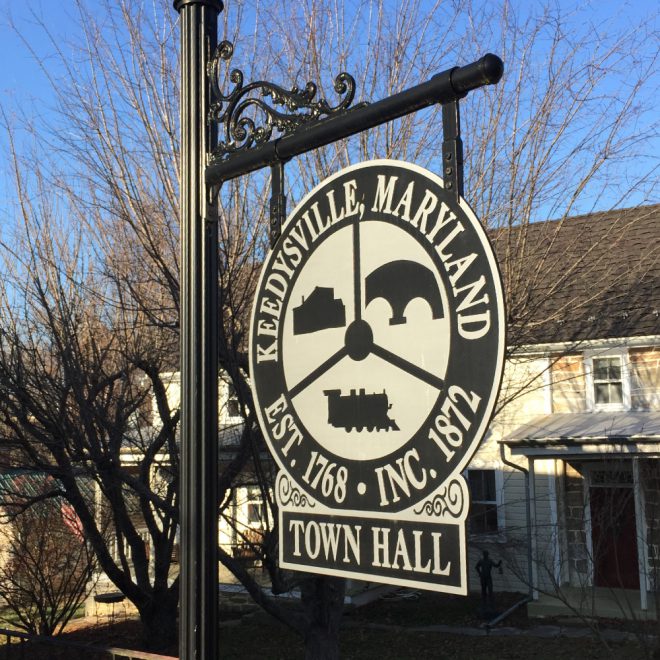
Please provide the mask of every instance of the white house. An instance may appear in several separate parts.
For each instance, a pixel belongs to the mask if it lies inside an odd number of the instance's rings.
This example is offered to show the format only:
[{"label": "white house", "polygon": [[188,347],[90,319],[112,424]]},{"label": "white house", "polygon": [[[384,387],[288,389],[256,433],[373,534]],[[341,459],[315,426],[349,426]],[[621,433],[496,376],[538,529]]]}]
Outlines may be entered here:
[{"label": "white house", "polygon": [[[495,559],[503,559],[504,574],[495,576],[495,590],[528,590],[534,601],[529,612],[552,613],[567,607],[584,612],[595,603],[595,614],[654,616],[656,594],[660,588],[660,228],[660,205],[566,219],[559,232],[557,222],[531,225],[524,240],[528,251],[515,253],[515,259],[527,260],[527,270],[544,284],[522,331],[526,340],[511,348],[500,399],[505,403],[466,473],[472,494],[469,530],[472,588],[478,589],[478,577],[473,568],[482,549],[488,549]],[[509,240],[506,229],[496,237],[496,249],[501,255]],[[587,589],[596,600],[584,599]]]},{"label": "white house", "polygon": [[[522,591],[534,599],[529,610],[550,611],[552,605],[579,609],[587,590],[594,590],[602,613],[614,616],[632,612],[654,615],[655,594],[660,590],[660,311],[660,204],[506,229],[494,233],[494,242],[502,265],[511,301],[525,300],[525,310],[511,310],[510,347],[497,415],[466,473],[472,501],[468,522],[470,589],[479,590],[479,579],[474,567],[483,549],[488,549],[495,560],[503,559],[504,573],[495,576],[495,591]],[[265,511],[258,486],[247,474],[225,510],[226,519],[220,521],[219,542],[233,552],[263,530]],[[219,382],[220,448],[231,452],[240,437],[242,419],[228,381]],[[169,374],[168,398],[172,409],[180,404],[179,373]],[[604,608],[605,593],[626,596],[614,602],[614,610]]]},{"label": "white house", "polygon": [[[246,473],[238,481],[238,487],[233,489],[230,502],[226,503],[223,513],[219,520],[218,540],[221,546],[227,551],[237,553],[242,545],[249,545],[250,540],[258,542],[261,534],[265,528],[265,516],[268,515],[257,479]],[[229,379],[222,374],[218,383],[218,426],[220,461],[226,456],[230,458],[239,443],[243,428],[243,418],[240,413],[238,398]],[[161,374],[166,385],[166,392],[170,409],[174,410],[179,407],[181,397],[179,372]]]}]

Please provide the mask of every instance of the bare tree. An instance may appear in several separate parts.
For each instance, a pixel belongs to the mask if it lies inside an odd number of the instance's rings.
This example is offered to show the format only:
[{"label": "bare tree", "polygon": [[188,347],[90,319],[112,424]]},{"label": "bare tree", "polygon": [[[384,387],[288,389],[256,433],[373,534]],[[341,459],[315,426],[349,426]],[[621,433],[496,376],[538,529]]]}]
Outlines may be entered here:
[{"label": "bare tree", "polygon": [[[4,445],[11,450],[2,457],[6,467],[29,467],[51,477],[49,490],[36,496],[28,491],[21,506],[28,510],[37,502],[62,496],[73,506],[101,568],[138,608],[145,626],[145,637],[152,646],[176,626],[177,582],[171,583],[170,566],[176,531],[176,480],[159,489],[153,479],[161,464],[176,465],[177,456],[174,435],[179,413],[169,410],[165,388],[160,375],[166,368],[162,339],[144,332],[145,314],[129,308],[117,308],[106,299],[113,283],[94,270],[81,228],[72,228],[68,218],[60,222],[50,196],[43,190],[22,203],[22,240],[16,237],[13,249],[6,245],[3,259],[2,330],[0,341],[0,386],[3,392],[1,411]],[[146,426],[140,421],[153,398],[158,426]],[[83,483],[93,482],[100,502],[85,496]],[[112,553],[106,531],[111,525],[116,551]]]},{"label": "bare tree", "polygon": [[[3,524],[4,551],[0,571],[0,594],[7,608],[3,616],[4,620],[34,634],[45,635],[59,634],[82,604],[87,594],[95,565],[94,556],[84,539],[81,526],[74,511],[60,498],[44,500],[17,514],[12,509],[21,510],[20,496],[16,506],[9,505],[5,507],[7,522]],[[36,494],[49,494],[52,490],[40,475],[23,474],[15,477],[13,487],[23,493],[28,490],[26,481],[37,482]]]},{"label": "bare tree", "polygon": [[[174,630],[177,583],[169,584],[176,517],[178,411],[170,410],[163,373],[175,370],[178,358],[179,263],[176,32],[173,13],[150,12],[138,3],[106,3],[99,21],[78,1],[83,42],[65,47],[43,25],[49,49],[62,65],[61,77],[46,67],[57,101],[57,113],[34,129],[36,151],[23,161],[14,149],[19,223],[14,244],[4,243],[0,367],[3,417],[20,461],[51,471],[77,512],[105,573],[138,607],[150,639]],[[361,0],[357,3],[234,2],[222,14],[224,36],[236,42],[235,66],[245,69],[247,79],[267,79],[290,85],[318,81],[319,95],[332,100],[330,83],[341,69],[355,73],[360,100],[377,100],[492,49],[505,59],[507,73],[502,85],[472,95],[463,105],[467,195],[488,228],[518,228],[501,238],[512,332],[510,350],[526,342],[545,294],[538,292],[553,264],[541,256],[533,278],[524,278],[516,257],[528,251],[530,228],[537,219],[560,218],[544,241],[552,244],[574,211],[647,199],[652,192],[651,168],[639,168],[610,196],[612,177],[623,177],[629,154],[642,150],[651,130],[645,119],[646,89],[656,56],[630,52],[626,32],[597,38],[572,34],[559,9],[548,5],[526,15],[507,4],[447,3],[406,0],[393,9],[382,0]],[[245,349],[251,296],[266,247],[267,178],[257,175],[222,187],[220,229],[220,366],[232,381],[245,422],[240,442],[220,473],[221,515],[240,474],[249,472],[258,477],[272,520],[278,520],[269,488],[272,468],[264,457],[263,439],[255,424]],[[288,195],[292,206],[310,186],[343,165],[370,157],[406,158],[440,172],[440,115],[436,107],[301,157],[287,165]],[[281,574],[276,562],[277,529],[268,529],[260,553],[277,591],[299,583],[303,598],[301,608],[285,608],[267,595],[238,559],[220,550],[220,558],[261,606],[304,637],[310,658],[338,657],[338,626],[343,604],[343,581]],[[99,522],[77,492],[78,469],[97,482],[116,532],[120,557],[113,557],[100,533]],[[152,476],[162,468],[175,476],[156,487]],[[139,504],[141,523],[132,518],[127,493]],[[141,530],[148,529],[152,557],[148,557]],[[228,67],[221,85],[231,86]],[[134,467],[127,470],[126,455],[131,454]]]}]

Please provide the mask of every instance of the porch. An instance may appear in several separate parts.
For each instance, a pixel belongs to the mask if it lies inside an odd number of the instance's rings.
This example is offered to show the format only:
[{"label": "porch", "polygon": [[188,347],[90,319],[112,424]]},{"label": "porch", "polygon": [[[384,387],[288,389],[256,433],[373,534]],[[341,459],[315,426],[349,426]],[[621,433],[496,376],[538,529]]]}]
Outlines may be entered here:
[{"label": "porch", "polygon": [[640,595],[639,590],[631,589],[619,589],[603,587],[587,587],[583,588],[566,586],[561,588],[561,593],[557,596],[552,596],[540,593],[537,600],[529,602],[527,606],[528,616],[533,617],[580,616],[636,620],[657,620],[656,605],[653,593],[649,592],[647,596],[647,609],[643,610],[640,605]]}]

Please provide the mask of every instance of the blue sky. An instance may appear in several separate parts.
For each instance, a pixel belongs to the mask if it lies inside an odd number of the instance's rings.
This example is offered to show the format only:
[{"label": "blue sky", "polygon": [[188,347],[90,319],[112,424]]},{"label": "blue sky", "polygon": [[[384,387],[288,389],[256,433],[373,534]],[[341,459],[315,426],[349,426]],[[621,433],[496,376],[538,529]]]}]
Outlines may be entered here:
[{"label": "blue sky", "polygon": [[[3,108],[11,114],[18,109],[30,115],[48,113],[49,106],[52,102],[52,95],[41,68],[27,47],[9,25],[9,15],[26,39],[30,41],[47,66],[49,65],[49,49],[53,48],[47,44],[33,14],[39,16],[61,45],[70,40],[75,41],[79,33],[75,2],[58,0],[0,0],[0,62],[0,87]],[[577,29],[591,30],[590,23],[597,25],[612,19],[621,27],[641,21],[658,23],[657,1],[645,0],[622,2],[614,0],[601,0],[589,2],[571,2],[567,0],[556,0],[557,5],[569,16],[573,16],[573,9],[579,6]],[[0,166],[0,198],[7,200],[10,188],[7,181],[7,170],[4,164]],[[171,0],[132,0],[136,2],[145,1],[151,6],[162,4],[163,11],[173,11]],[[4,202],[0,207],[0,226],[7,215],[8,205]],[[537,3],[513,0],[513,3],[532,10]],[[0,131],[0,149],[4,149],[7,137]],[[225,11],[232,12],[232,0],[225,0]],[[97,3],[92,0],[86,3],[93,10]],[[649,43],[644,46],[657,49],[658,45]],[[660,145],[655,153],[660,151]]]},{"label": "blue sky", "polygon": [[4,98],[8,95],[16,101],[29,103],[35,100],[46,100],[49,92],[39,65],[14,30],[8,25],[10,16],[25,37],[33,42],[35,49],[45,56],[47,52],[42,48],[43,36],[32,14],[42,17],[54,35],[63,40],[74,38],[76,34],[75,9],[74,4],[52,0],[30,0],[18,3],[7,0],[0,0],[0,28],[2,35],[0,42],[0,61],[4,62],[0,70],[0,89]]},{"label": "blue sky", "polygon": [[[0,0],[0,62],[4,63],[0,68],[0,91],[5,98],[9,95],[19,102],[48,101],[48,90],[39,66],[20,39],[8,25],[9,15],[26,38],[34,42],[36,50],[47,57],[48,51],[43,42],[43,36],[33,17],[33,13],[43,18],[52,33],[63,42],[78,35],[75,2],[63,0]],[[622,2],[615,0],[602,0],[578,3],[567,0],[558,0],[557,4],[565,7],[567,12],[579,5],[581,21],[587,14],[596,22],[613,17],[623,26],[627,23],[634,24],[640,19],[645,20],[657,14],[658,3],[653,0],[643,0]],[[154,0],[155,4],[161,3],[169,10],[172,5],[171,0]],[[517,0],[513,3],[533,7],[534,1]],[[225,0],[225,11],[231,12],[232,0]],[[95,3],[91,1],[87,5],[93,9]]]}]

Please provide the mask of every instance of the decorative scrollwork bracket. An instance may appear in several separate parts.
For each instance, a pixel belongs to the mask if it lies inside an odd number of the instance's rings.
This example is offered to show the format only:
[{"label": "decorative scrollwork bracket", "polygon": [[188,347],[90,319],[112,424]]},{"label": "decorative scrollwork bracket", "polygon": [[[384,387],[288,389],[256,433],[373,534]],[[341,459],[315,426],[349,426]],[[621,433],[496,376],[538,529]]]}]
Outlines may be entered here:
[{"label": "decorative scrollwork bracket", "polygon": [[[211,155],[211,159],[216,162],[225,160],[233,154],[264,144],[270,140],[274,128],[282,135],[290,134],[302,125],[339,115],[349,109],[355,94],[355,79],[346,72],[339,73],[334,82],[334,91],[342,97],[337,105],[332,106],[324,99],[315,100],[318,85],[309,81],[302,90],[295,85],[290,91],[272,82],[262,81],[244,84],[244,74],[238,69],[231,70],[229,78],[234,87],[230,92],[225,94],[220,88],[220,66],[232,59],[234,48],[230,41],[222,41],[216,49],[209,63],[209,74],[212,95],[209,120],[220,125],[221,136]],[[270,104],[265,100],[267,96],[271,99]]]}]

